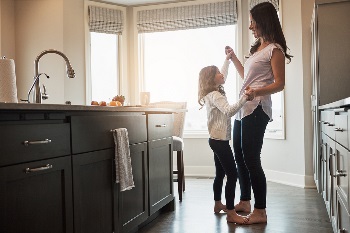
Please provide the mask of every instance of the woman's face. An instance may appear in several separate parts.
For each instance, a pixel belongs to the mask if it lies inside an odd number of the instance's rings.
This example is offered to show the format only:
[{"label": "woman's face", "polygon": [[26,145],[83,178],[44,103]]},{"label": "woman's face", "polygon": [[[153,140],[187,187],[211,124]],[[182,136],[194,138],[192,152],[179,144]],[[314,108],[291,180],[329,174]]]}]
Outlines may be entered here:
[{"label": "woman's face", "polygon": [[217,86],[221,85],[225,83],[225,80],[223,74],[221,74],[221,72],[217,69],[214,79],[214,81]]},{"label": "woman's face", "polygon": [[259,38],[260,36],[260,34],[256,26],[256,23],[251,14],[250,15],[250,21],[249,30],[251,30],[253,35],[255,38]]}]

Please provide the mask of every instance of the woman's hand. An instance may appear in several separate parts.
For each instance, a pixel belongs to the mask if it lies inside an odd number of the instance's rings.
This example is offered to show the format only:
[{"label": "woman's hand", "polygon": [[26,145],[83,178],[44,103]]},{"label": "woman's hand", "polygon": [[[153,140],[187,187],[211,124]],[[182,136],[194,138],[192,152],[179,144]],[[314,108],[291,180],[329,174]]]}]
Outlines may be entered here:
[{"label": "woman's hand", "polygon": [[236,56],[233,50],[230,46],[225,46],[225,54],[227,55],[226,58],[227,60],[231,59],[232,60],[235,56],[236,58]]},{"label": "woman's hand", "polygon": [[256,95],[256,94],[255,90],[251,88],[249,86],[245,88],[244,95],[248,96],[247,97],[247,100],[250,101],[254,100],[254,99]]}]

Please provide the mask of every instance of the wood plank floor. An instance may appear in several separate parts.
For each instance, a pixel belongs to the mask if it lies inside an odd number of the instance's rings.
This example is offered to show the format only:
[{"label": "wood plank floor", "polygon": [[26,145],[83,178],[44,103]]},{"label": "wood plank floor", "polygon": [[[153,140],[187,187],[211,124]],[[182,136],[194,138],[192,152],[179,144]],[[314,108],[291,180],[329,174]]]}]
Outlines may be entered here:
[{"label": "wood plank floor", "polygon": [[[268,224],[238,225],[226,222],[226,214],[214,214],[213,209],[213,205],[212,178],[186,178],[186,190],[183,196],[183,201],[179,203],[176,191],[176,211],[163,213],[155,220],[138,231],[142,233],[216,233],[220,232],[241,233],[332,233],[332,228],[326,210],[325,205],[321,196],[316,189],[305,189],[274,183],[268,181],[267,190],[267,208]],[[239,186],[237,186],[236,195],[236,203],[239,199]],[[174,183],[174,190],[177,190],[177,183]]]}]

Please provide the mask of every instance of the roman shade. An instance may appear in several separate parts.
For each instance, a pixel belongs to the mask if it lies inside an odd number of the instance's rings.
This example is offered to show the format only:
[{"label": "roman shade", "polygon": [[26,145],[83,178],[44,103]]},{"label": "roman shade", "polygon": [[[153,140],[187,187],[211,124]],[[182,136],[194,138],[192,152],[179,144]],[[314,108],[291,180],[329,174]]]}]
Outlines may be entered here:
[{"label": "roman shade", "polygon": [[143,10],[137,12],[137,25],[138,33],[142,33],[166,31],[170,31],[200,28],[221,26],[228,25],[234,25],[237,21],[237,0],[231,0],[229,1],[225,1],[212,3],[191,5],[167,8]]},{"label": "roman shade", "polygon": [[88,7],[89,17],[89,28],[90,32],[95,32],[121,35],[123,30],[123,12],[119,10],[94,6],[90,6]]}]

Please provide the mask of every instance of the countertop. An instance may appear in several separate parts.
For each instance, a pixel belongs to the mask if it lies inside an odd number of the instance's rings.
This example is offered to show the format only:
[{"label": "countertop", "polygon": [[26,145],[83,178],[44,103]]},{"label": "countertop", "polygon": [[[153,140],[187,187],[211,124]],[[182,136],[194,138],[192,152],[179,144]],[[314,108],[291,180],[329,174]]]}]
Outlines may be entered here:
[{"label": "countertop", "polygon": [[41,104],[29,103],[31,104],[25,103],[0,103],[0,111],[16,110],[23,111],[29,111],[33,110],[38,111],[81,111],[104,112],[182,112],[188,110],[174,109],[162,108],[158,108],[147,106],[135,105],[137,106],[122,106],[118,107],[114,106],[102,106],[80,105],[76,105],[54,104]]},{"label": "countertop", "polygon": [[320,106],[319,109],[326,109],[335,108],[350,107],[350,97],[337,101],[327,104]]}]

